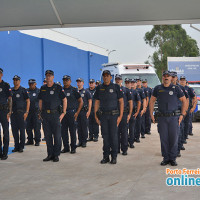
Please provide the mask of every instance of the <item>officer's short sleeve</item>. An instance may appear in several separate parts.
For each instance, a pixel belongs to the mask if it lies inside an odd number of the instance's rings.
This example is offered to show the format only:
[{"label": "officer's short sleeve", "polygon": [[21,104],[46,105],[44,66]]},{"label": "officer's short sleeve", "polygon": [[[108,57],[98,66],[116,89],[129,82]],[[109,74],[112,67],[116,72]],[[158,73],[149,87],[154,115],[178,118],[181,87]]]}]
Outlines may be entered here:
[{"label": "officer's short sleeve", "polygon": [[152,95],[157,98],[158,96],[158,86],[156,86],[153,90],[153,94]]},{"label": "officer's short sleeve", "polygon": [[29,99],[29,95],[27,90],[24,88],[23,91],[23,95],[25,100]]},{"label": "officer's short sleeve", "polygon": [[135,95],[136,101],[141,101],[141,98],[138,92],[136,92]]},{"label": "officer's short sleeve", "polygon": [[186,98],[189,98],[188,92],[185,88],[183,91],[185,95]]},{"label": "officer's short sleeve", "polygon": [[81,98],[81,96],[79,92],[78,92],[76,88],[73,89],[73,90],[75,98],[77,99]]},{"label": "officer's short sleeve", "polygon": [[184,94],[183,90],[179,87],[177,85],[176,90],[178,99],[179,98],[183,97],[184,95]]},{"label": "officer's short sleeve", "polygon": [[127,87],[126,89],[127,99],[128,101],[132,100],[132,93]]},{"label": "officer's short sleeve", "polygon": [[88,100],[91,99],[92,99],[90,92],[87,90],[86,91],[86,95]]},{"label": "officer's short sleeve", "polygon": [[194,89],[189,87],[189,94],[193,99],[196,95]]},{"label": "officer's short sleeve", "polygon": [[98,86],[97,85],[96,90],[93,97],[94,99],[99,100],[99,91],[100,87],[99,89],[100,86]]},{"label": "officer's short sleeve", "polygon": [[63,90],[61,86],[59,88],[59,98],[62,99],[66,98],[66,96],[64,92],[64,88]]},{"label": "officer's short sleeve", "polygon": [[6,96],[7,98],[12,96],[12,91],[9,84],[7,83],[6,82],[6,86],[5,90]]},{"label": "officer's short sleeve", "polygon": [[119,85],[115,84],[116,91],[117,93],[117,97],[118,99],[123,98],[123,94],[122,90]]}]

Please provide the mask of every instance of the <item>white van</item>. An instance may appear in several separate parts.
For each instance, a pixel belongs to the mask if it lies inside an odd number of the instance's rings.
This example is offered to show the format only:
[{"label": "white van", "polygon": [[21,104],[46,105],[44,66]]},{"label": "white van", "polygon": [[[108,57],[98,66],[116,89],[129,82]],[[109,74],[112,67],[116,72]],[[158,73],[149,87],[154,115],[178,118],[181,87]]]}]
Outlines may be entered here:
[{"label": "white van", "polygon": [[[112,77],[112,81],[115,82],[115,78],[116,74],[122,75],[122,78],[124,82],[125,78],[130,78],[134,79],[141,78],[143,81],[143,79],[147,79],[149,87],[154,88],[155,86],[160,84],[160,81],[156,73],[154,68],[151,65],[147,64],[128,64],[110,63],[106,63],[108,64],[103,64],[102,72],[103,73],[104,70],[109,70],[111,73]],[[102,78],[102,74],[101,75],[101,80],[103,83]]]}]

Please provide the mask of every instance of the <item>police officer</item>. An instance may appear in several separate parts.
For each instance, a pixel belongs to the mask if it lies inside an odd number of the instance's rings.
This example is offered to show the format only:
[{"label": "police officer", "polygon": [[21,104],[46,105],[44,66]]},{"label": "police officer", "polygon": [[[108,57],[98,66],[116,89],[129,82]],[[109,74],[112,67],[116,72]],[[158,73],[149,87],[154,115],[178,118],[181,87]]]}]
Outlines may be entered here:
[{"label": "police officer", "polygon": [[148,83],[147,79],[144,79],[142,82],[142,84],[144,91],[145,92],[147,97],[146,99],[147,101],[146,106],[147,106],[145,114],[144,115],[145,121],[144,125],[145,123],[145,132],[144,130],[145,134],[151,135],[149,134],[151,134],[150,129],[151,131],[151,119],[149,109],[149,104],[152,93],[152,88],[148,87]]},{"label": "police officer", "polygon": [[[28,84],[29,84],[29,88],[27,90],[29,95],[30,101],[30,105],[29,114],[27,118],[27,124],[26,129],[28,137],[28,140],[26,144],[24,145],[32,145],[33,143],[33,139],[35,140],[35,146],[39,146],[40,144],[41,138],[41,134],[40,130],[41,126],[41,122],[39,118],[38,119],[39,108],[39,104],[38,95],[40,90],[36,87],[36,80],[34,79],[29,79]],[[33,131],[34,129],[34,133],[35,137],[33,138]]]},{"label": "police officer", "polygon": [[135,129],[136,127],[135,134],[135,140],[138,144],[140,141],[140,135],[141,133],[141,138],[145,138],[144,125],[145,121],[144,120],[144,116],[143,116],[146,111],[146,96],[143,89],[142,90],[141,83],[141,78],[137,78],[136,80],[137,82],[137,86],[136,90],[139,94],[141,99],[141,110],[136,119],[136,124]]},{"label": "police officer", "polygon": [[[43,120],[43,124],[44,134],[46,139],[47,149],[48,156],[44,159],[43,160],[44,162],[48,161],[53,160],[53,162],[58,162],[61,149],[61,122],[66,113],[67,104],[67,100],[63,90],[61,86],[57,84],[54,83],[54,72],[51,70],[46,70],[45,74],[46,78],[47,84],[42,86],[40,90],[40,92],[38,96],[39,100],[39,107],[41,116]],[[61,104],[63,105],[62,110],[60,110],[61,106]]]},{"label": "police officer", "polygon": [[[192,114],[194,111],[196,107],[197,101],[196,95],[194,89],[190,87],[186,86],[186,78],[185,76],[181,76],[180,79],[180,85],[181,85],[187,90],[189,97],[189,104],[186,117],[185,116],[184,123],[184,143],[187,143],[186,140],[187,139],[190,132],[192,128],[191,129],[192,125]],[[182,146],[182,150],[185,150],[184,146],[183,148]]]},{"label": "police officer", "polygon": [[9,121],[12,111],[12,98],[10,86],[6,81],[5,83],[2,79],[3,75],[3,70],[4,69],[0,68],[0,122],[3,128],[3,147],[2,149],[1,131],[0,132],[0,156],[1,160],[5,160],[8,158],[7,153],[8,155],[9,141]]},{"label": "police officer", "polygon": [[[78,89],[72,86],[71,85],[71,77],[68,75],[64,75],[63,78],[64,92],[67,98],[67,112],[62,121],[62,125],[61,130],[62,138],[64,147],[62,151],[60,152],[63,153],[69,152],[72,154],[76,153],[76,130],[77,122],[76,124],[77,118],[81,110],[83,105],[83,101],[79,92],[78,93]],[[69,147],[69,132],[70,134],[71,143]],[[71,147],[71,151],[70,151],[70,147]]]},{"label": "police officer", "polygon": [[136,81],[134,79],[130,79],[131,85],[133,86],[132,88],[130,87],[133,103],[133,110],[129,123],[129,137],[128,142],[129,140],[129,146],[130,148],[134,148],[135,147],[134,145],[135,137],[135,133],[136,127],[135,129],[136,121],[137,117],[140,112],[141,104],[141,99],[139,94],[136,90]]},{"label": "police officer", "polygon": [[89,88],[87,90],[89,91],[92,98],[92,106],[90,115],[89,120],[89,137],[88,141],[92,141],[96,142],[98,141],[99,133],[99,126],[96,121],[95,119],[94,110],[94,102],[95,102],[94,98],[94,94],[96,90],[95,84],[95,80],[94,79],[90,79],[89,82]]},{"label": "police officer", "polygon": [[118,153],[120,153],[120,148],[121,146],[122,155],[127,155],[128,145],[128,124],[132,114],[133,106],[133,102],[131,92],[128,88],[122,86],[122,76],[120,75],[116,75],[115,78],[115,83],[119,85],[121,90],[122,90],[124,103],[124,111],[123,116],[118,128]]},{"label": "police officer", "polygon": [[[180,150],[184,148],[183,146],[184,140],[184,120],[182,120],[180,124],[180,127],[178,131],[179,132],[178,137],[178,148],[177,157],[181,157]],[[177,76],[177,72],[173,72],[175,71],[171,72],[172,78],[172,84],[179,86],[183,92],[186,98],[186,102],[187,104],[186,109],[187,107],[186,111],[188,109],[189,101],[189,97],[188,92],[184,87],[177,83],[178,78]],[[182,102],[178,99],[178,110],[182,111],[181,110]]]},{"label": "police officer", "polygon": [[[47,78],[44,78],[43,83],[43,85],[46,85],[47,84],[46,79]],[[45,136],[43,139],[42,137],[42,141],[46,141]],[[40,118],[40,120],[41,120],[41,119]],[[43,125],[42,124],[42,126],[43,126]],[[43,130],[43,132],[44,132],[44,131]]]},{"label": "police officer", "polygon": [[[162,78],[163,84],[159,85],[157,85],[154,89],[153,94],[150,101],[150,112],[151,118],[155,124],[154,114],[153,116],[154,105],[157,98],[158,102],[158,131],[160,135],[161,145],[162,156],[164,157],[162,162],[161,163],[162,166],[166,165],[170,163],[173,166],[177,166],[176,157],[177,157],[178,139],[178,129],[182,120],[183,120],[183,117],[186,113],[186,105],[187,107],[186,99],[183,92],[179,87],[172,84],[171,85],[172,76],[171,78],[171,73],[168,71],[164,71],[163,74]],[[178,111],[178,98],[182,103],[181,112]]]},{"label": "police officer", "polygon": [[[17,75],[13,76],[14,86],[12,89],[12,97],[13,101],[12,108],[11,123],[12,131],[14,139],[15,147],[12,151],[13,152],[23,152],[24,147],[25,143],[25,134],[26,120],[29,112],[30,104],[30,100],[27,92],[25,88],[21,86],[20,87],[21,78]],[[19,133],[20,131],[20,135]]]},{"label": "police officer", "polygon": [[[95,118],[99,126],[101,122],[101,131],[103,138],[103,159],[101,160],[101,164],[104,164],[109,162],[110,161],[109,157],[110,153],[112,158],[111,160],[111,164],[116,164],[117,162],[118,144],[118,139],[117,128],[119,124],[122,119],[124,106],[123,99],[123,95],[121,90],[120,89],[119,85],[112,83],[111,80],[112,79],[111,72],[108,70],[104,70],[102,74],[103,78],[103,84],[99,85],[96,89],[96,91],[94,95],[95,101],[95,108],[94,106]],[[97,116],[97,111],[99,110],[100,107],[100,112],[99,120]]]},{"label": "police officer", "polygon": [[79,78],[76,80],[78,88],[78,92],[79,92],[83,100],[83,108],[82,108],[80,113],[78,117],[78,136],[79,142],[77,146],[80,147],[81,145],[84,149],[86,146],[88,134],[88,119],[90,115],[91,111],[92,102],[92,98],[89,92],[83,88],[84,82],[85,81],[81,78]]}]

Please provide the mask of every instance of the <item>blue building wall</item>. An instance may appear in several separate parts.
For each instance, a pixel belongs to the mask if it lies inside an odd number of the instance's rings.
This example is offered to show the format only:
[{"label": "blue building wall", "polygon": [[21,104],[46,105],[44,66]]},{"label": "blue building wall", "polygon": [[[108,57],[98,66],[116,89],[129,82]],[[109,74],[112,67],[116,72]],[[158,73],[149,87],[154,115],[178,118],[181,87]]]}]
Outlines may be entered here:
[{"label": "blue building wall", "polygon": [[44,72],[48,69],[52,69],[55,73],[55,81],[60,81],[62,84],[62,75],[70,75],[72,78],[72,85],[76,86],[76,80],[79,76],[85,80],[85,87],[88,87],[88,82],[89,78],[93,78],[96,80],[100,78],[100,69],[102,64],[108,62],[108,57],[91,52],[81,50],[71,46],[44,39],[39,38],[24,34],[17,31],[13,31],[9,33],[7,32],[0,32],[0,66],[4,71],[4,75],[3,79],[8,82],[13,86],[12,80],[13,76],[17,74],[22,77],[21,83],[24,87],[28,87],[28,79],[35,78],[39,87],[41,86],[44,78]]}]

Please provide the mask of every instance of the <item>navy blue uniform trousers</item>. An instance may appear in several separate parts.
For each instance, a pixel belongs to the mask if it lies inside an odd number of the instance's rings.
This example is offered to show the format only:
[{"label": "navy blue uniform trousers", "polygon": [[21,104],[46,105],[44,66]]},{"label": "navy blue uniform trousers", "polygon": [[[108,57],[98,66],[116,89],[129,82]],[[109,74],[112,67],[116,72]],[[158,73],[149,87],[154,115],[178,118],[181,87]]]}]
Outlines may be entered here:
[{"label": "navy blue uniform trousers", "polygon": [[91,111],[91,113],[89,119],[89,138],[98,138],[99,134],[99,126],[96,121],[95,118],[94,111]]},{"label": "navy blue uniform trousers", "polygon": [[24,149],[25,141],[25,132],[26,122],[24,120],[24,112],[15,112],[13,113],[12,113],[11,117],[11,121],[12,133],[14,138],[15,148],[19,150],[20,149]]},{"label": "navy blue uniform trousers", "polygon": [[136,118],[135,132],[135,139],[139,139],[140,138],[141,128],[141,115],[140,112]]},{"label": "navy blue uniform trousers", "polygon": [[128,113],[123,113],[123,116],[118,128],[118,151],[120,151],[120,147],[122,152],[126,152],[128,149],[128,126],[127,119]]},{"label": "navy blue uniform trousers", "polygon": [[[26,130],[28,136],[28,140],[29,142],[33,142],[33,139],[36,141],[34,142],[40,142],[41,140],[41,133],[40,131],[41,127],[41,123],[38,117],[38,113],[35,111],[30,111],[27,118],[26,123],[27,121]],[[34,133],[35,137],[33,138],[33,130],[34,130]]]},{"label": "navy blue uniform trousers", "polygon": [[61,125],[59,117],[61,115],[57,112],[58,113],[52,113],[50,114],[46,113],[42,113],[43,123],[43,127],[44,133],[46,140],[47,150],[48,156],[58,156],[60,155],[61,147]]},{"label": "navy blue uniform trousers", "polygon": [[74,115],[76,111],[77,110],[68,110],[61,123],[62,123],[61,131],[62,137],[64,148],[67,152],[69,149],[69,132],[70,134],[70,138],[71,142],[70,147],[71,145],[71,150],[75,150],[76,148],[76,140],[77,140],[76,136],[76,132],[77,122],[75,122]]},{"label": "navy blue uniform trousers", "polygon": [[148,105],[145,115],[145,133],[150,133],[151,127],[151,119],[150,114],[149,107]]},{"label": "navy blue uniform trousers", "polygon": [[2,148],[1,129],[0,131],[0,156],[3,152],[4,155],[7,155],[9,146],[9,123],[7,119],[7,114],[8,112],[4,110],[0,110],[0,122],[2,126],[3,130],[3,150]]},{"label": "navy blue uniform trousers", "polygon": [[135,138],[135,128],[136,120],[134,116],[132,115],[129,121],[129,134],[128,141],[130,145],[134,144]]},{"label": "navy blue uniform trousers", "polygon": [[82,110],[79,114],[77,121],[78,121],[78,135],[79,143],[84,144],[88,143],[87,142],[88,132],[88,120],[86,116],[86,114],[87,112]]},{"label": "navy blue uniform trousers", "polygon": [[159,117],[158,120],[158,131],[160,135],[161,147],[162,156],[163,156],[165,161],[174,160],[175,160],[177,156],[178,142],[179,125],[178,124],[178,116],[175,116],[171,117]]},{"label": "navy blue uniform trousers", "polygon": [[118,133],[117,121],[118,115],[108,115],[104,114],[100,116],[101,126],[101,132],[103,139],[103,153],[104,157],[108,157],[111,153],[112,158],[116,158],[117,157],[118,149]]}]

